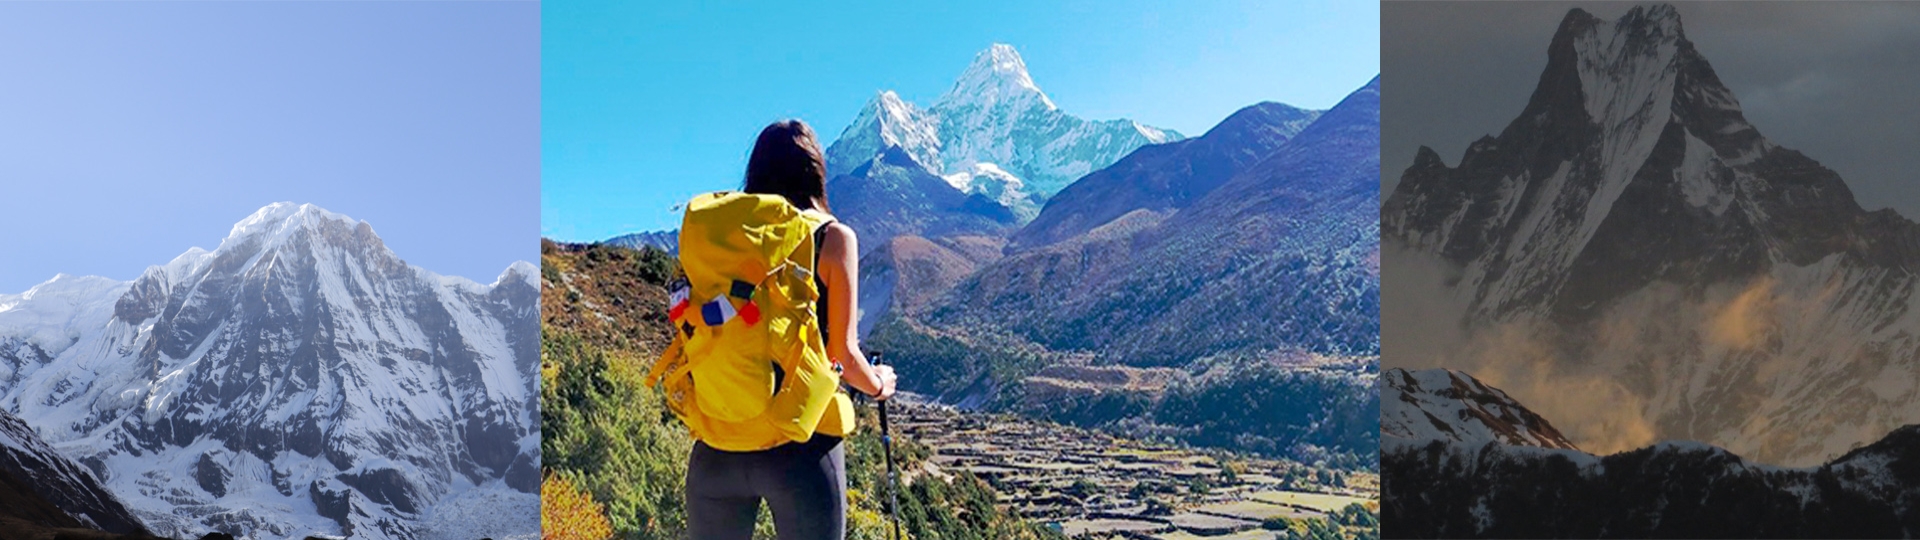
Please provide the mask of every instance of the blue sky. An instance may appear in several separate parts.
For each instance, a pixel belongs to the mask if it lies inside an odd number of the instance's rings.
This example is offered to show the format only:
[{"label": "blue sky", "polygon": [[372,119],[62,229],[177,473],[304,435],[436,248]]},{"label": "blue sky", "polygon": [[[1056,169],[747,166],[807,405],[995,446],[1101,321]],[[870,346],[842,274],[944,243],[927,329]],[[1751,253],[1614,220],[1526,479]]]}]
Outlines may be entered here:
[{"label": "blue sky", "polygon": [[543,13],[541,234],[568,242],[598,240],[628,232],[676,228],[679,216],[669,208],[696,193],[737,187],[752,139],[767,122],[793,116],[812,123],[828,144],[876,92],[889,89],[924,107],[945,91],[977,52],[998,41],[1018,47],[1036,83],[1065,111],[1088,119],[1129,118],[1196,136],[1235,110],[1262,100],[1313,108],[1328,108],[1379,73],[1379,3],[1373,2],[978,1],[974,2],[638,2],[611,0],[548,2]]},{"label": "blue sky", "polygon": [[195,246],[213,249],[236,222],[274,201],[308,202],[369,222],[398,256],[435,272],[490,282],[514,260],[536,261],[539,169],[539,3],[480,3],[4,2],[0,8],[0,154],[0,293],[19,293],[62,272],[129,280]]}]

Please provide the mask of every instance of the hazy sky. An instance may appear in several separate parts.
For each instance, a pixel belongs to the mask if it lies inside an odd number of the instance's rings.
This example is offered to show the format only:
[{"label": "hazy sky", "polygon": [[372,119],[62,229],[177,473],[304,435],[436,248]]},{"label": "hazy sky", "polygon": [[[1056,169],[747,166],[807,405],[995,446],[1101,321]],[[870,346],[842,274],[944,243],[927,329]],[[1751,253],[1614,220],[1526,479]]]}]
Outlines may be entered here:
[{"label": "hazy sky", "polygon": [[1064,111],[1089,119],[1129,118],[1196,136],[1241,107],[1267,100],[1325,109],[1379,73],[1378,3],[1335,0],[1304,2],[1241,1],[1174,3],[1149,0],[1036,2],[1016,0],[952,2],[799,2],[752,6],[730,1],[665,7],[662,2],[572,0],[546,4],[544,22],[542,234],[567,241],[599,240],[627,232],[678,227],[679,215],[668,208],[699,192],[737,187],[752,140],[766,123],[785,117],[802,117],[829,143],[879,90],[891,89],[922,107],[944,92],[978,52],[998,41],[1019,49],[1035,81]]},{"label": "hazy sky", "polygon": [[372,2],[2,2],[0,14],[0,171],[0,293],[19,293],[60,273],[133,280],[149,265],[163,264],[192,247],[215,248],[236,222],[273,201],[305,202],[369,222],[398,256],[434,272],[490,282],[514,260],[537,261],[540,30],[538,2]]},{"label": "hazy sky", "polygon": [[[1802,152],[1841,174],[1865,209],[1894,208],[1910,219],[1920,218],[1920,120],[1920,8],[1920,3],[1766,2],[1674,3],[1681,13],[1684,32],[1738,98],[1749,121],[1773,142]],[[1382,183],[1388,191],[1396,184],[1420,145],[1432,146],[1449,165],[1456,165],[1469,142],[1483,135],[1496,134],[1522,110],[1545,65],[1547,45],[1564,13],[1575,6],[1614,21],[1635,3],[1389,2],[1383,4],[1383,80]]]}]

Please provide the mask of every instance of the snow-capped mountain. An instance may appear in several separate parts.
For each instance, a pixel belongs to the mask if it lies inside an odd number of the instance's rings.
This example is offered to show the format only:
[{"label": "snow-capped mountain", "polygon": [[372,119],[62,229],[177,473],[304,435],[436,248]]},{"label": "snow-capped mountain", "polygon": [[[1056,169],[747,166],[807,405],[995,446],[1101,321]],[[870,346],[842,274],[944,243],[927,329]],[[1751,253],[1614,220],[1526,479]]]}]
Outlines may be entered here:
[{"label": "snow-capped mountain", "polygon": [[[1383,240],[1394,246],[1388,266],[1444,268],[1437,294],[1458,307],[1468,346],[1450,353],[1455,366],[1482,372],[1529,358],[1549,358],[1551,369],[1618,383],[1630,398],[1615,405],[1647,421],[1656,438],[1710,441],[1764,462],[1788,465],[1818,464],[1920,417],[1920,278],[1920,227],[1889,210],[1865,212],[1840,177],[1804,154],[1770,143],[1741,113],[1739,102],[1684,33],[1677,10],[1665,5],[1634,8],[1617,21],[1605,21],[1577,8],[1567,14],[1549,45],[1547,66],[1526,108],[1500,134],[1475,141],[1455,167],[1424,147],[1382,209]],[[1499,336],[1529,336],[1525,355],[1501,348],[1514,341]],[[1562,416],[1560,427],[1572,434],[1582,418]]]},{"label": "snow-capped mountain", "polygon": [[986,194],[1030,219],[1039,202],[1085,174],[1106,167],[1141,146],[1181,140],[1181,134],[1126,120],[1088,121],[1064,112],[1034,83],[1021,56],[1011,45],[995,44],[978,54],[949,90],[924,109],[902,100],[892,91],[879,92],[827,149],[829,179],[847,173],[884,153],[890,147],[898,147],[929,171],[964,192]]},{"label": "snow-capped mountain", "polygon": [[[40,525],[85,527],[128,535],[147,531],[118,498],[104,488],[89,470],[50,447],[26,422],[0,409],[0,478],[0,491],[5,491],[6,511],[0,513],[4,517],[27,518],[15,512],[33,512],[37,503],[43,503],[52,509],[40,508]],[[33,501],[12,499],[30,497]],[[12,493],[16,489],[23,489],[24,493]]]},{"label": "snow-capped mountain", "polygon": [[[1670,441],[1605,456],[1534,443],[1552,442],[1547,424],[1517,401],[1461,372],[1389,370],[1383,398],[1382,495],[1383,538],[1878,538],[1913,537],[1920,529],[1920,424],[1902,427],[1825,464],[1801,469],[1757,464],[1721,448],[1692,441]],[[1479,427],[1512,424],[1480,418],[1476,408],[1538,423],[1514,436],[1483,432],[1460,438],[1455,434],[1484,431]],[[1434,430],[1416,426],[1429,421]]]},{"label": "snow-capped mountain", "polygon": [[1473,448],[1490,442],[1509,445],[1578,450],[1544,419],[1530,411],[1499,389],[1488,386],[1464,372],[1442,369],[1411,371],[1394,368],[1383,372],[1381,432],[1383,438],[1422,442],[1434,440],[1446,441],[1467,448]]},{"label": "snow-capped mountain", "polygon": [[[940,154],[942,142],[938,134],[939,119],[931,113],[902,100],[894,91],[880,91],[826,150],[829,180],[850,171],[885,151],[889,147],[896,147],[932,172],[937,173],[945,168]],[[953,186],[964,191],[970,186],[966,182]]]},{"label": "snow-capped mountain", "polygon": [[678,229],[663,231],[649,231],[626,234],[604,240],[598,243],[638,250],[644,247],[653,247],[661,250],[669,254],[677,254],[679,233]]},{"label": "snow-capped mountain", "polygon": [[64,454],[85,464],[149,526],[162,535],[193,536],[212,530],[256,538],[348,534],[358,538],[429,538],[472,531],[437,531],[422,525],[436,516],[462,513],[460,500],[491,505],[500,528],[485,533],[495,537],[538,534],[539,439],[537,390],[538,272],[526,262],[512,264],[491,286],[410,266],[385,247],[370,225],[309,205],[277,203],[246,217],[212,252],[195,248],[129,282],[60,276],[21,295],[0,296],[0,406],[26,420]]}]

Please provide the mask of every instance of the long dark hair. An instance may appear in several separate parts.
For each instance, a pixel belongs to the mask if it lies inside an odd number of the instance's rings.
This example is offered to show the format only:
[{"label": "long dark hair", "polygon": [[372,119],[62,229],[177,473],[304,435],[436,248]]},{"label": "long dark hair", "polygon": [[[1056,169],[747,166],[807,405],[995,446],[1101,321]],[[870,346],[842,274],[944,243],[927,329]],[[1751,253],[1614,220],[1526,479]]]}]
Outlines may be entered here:
[{"label": "long dark hair", "polygon": [[743,190],[749,193],[776,194],[784,197],[797,207],[828,212],[824,156],[813,130],[800,119],[788,119],[772,123],[761,131],[751,152],[747,165]]}]

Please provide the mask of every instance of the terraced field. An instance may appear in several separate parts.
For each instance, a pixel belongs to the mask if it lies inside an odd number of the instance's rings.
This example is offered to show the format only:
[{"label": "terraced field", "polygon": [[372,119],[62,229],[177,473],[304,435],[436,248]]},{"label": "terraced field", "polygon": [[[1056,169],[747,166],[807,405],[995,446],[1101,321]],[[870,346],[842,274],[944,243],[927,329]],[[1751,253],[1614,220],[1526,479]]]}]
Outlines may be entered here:
[{"label": "terraced field", "polygon": [[[1318,520],[1332,525],[1351,504],[1377,515],[1377,475],[1215,451],[1198,451],[1164,443],[1124,439],[1097,432],[1006,415],[971,413],[904,400],[896,402],[895,435],[912,439],[933,451],[925,466],[904,474],[948,476],[965,471],[990,482],[999,494],[998,505],[1029,519],[1044,523],[1071,537],[1153,540],[1286,538],[1288,528],[1304,531],[1306,523]],[[1349,538],[1377,537],[1377,528],[1336,525]]]},{"label": "terraced field", "polygon": [[1358,503],[1373,502],[1373,499],[1364,499],[1348,496],[1319,493],[1280,491],[1266,491],[1251,494],[1251,498],[1260,502],[1315,510],[1322,512],[1331,512],[1348,505]]}]

